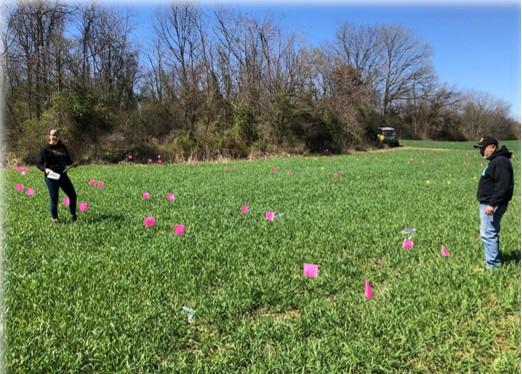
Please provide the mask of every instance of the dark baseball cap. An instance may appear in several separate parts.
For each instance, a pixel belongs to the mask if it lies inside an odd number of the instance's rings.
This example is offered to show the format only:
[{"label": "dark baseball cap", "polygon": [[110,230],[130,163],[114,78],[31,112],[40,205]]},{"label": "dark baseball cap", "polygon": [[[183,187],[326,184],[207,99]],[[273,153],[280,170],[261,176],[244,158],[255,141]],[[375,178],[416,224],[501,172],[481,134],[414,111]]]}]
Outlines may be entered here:
[{"label": "dark baseball cap", "polygon": [[488,136],[484,136],[486,137],[481,138],[478,144],[473,145],[474,148],[484,148],[490,145],[496,145],[494,146],[498,147],[498,142],[495,138]]}]

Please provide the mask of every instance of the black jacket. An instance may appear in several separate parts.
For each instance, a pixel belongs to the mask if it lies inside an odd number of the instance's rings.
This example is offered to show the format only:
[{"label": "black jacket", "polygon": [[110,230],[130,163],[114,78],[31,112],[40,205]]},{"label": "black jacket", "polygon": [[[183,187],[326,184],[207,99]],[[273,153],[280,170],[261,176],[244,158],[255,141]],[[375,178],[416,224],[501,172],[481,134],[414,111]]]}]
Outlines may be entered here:
[{"label": "black jacket", "polygon": [[478,201],[483,204],[487,204],[494,207],[501,205],[507,205],[511,199],[513,194],[514,184],[513,169],[510,159],[512,155],[504,145],[494,152],[488,159],[490,161],[484,170],[478,184],[477,197]]},{"label": "black jacket", "polygon": [[37,162],[37,168],[45,172],[45,168],[48,168],[60,174],[64,172],[66,166],[74,164],[65,145],[60,141],[56,145],[48,144],[43,147],[38,157]]}]

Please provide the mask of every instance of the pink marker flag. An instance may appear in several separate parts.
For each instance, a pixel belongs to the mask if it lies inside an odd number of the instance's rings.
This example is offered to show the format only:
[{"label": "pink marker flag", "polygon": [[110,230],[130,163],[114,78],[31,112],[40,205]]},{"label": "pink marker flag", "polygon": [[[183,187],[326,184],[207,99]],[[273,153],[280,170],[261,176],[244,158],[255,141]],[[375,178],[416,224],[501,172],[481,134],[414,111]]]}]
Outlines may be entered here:
[{"label": "pink marker flag", "polygon": [[67,207],[70,205],[70,200],[68,196],[65,196],[63,199],[63,205]]},{"label": "pink marker flag", "polygon": [[151,216],[147,216],[149,217],[145,217],[143,222],[144,226],[148,228],[149,227],[154,227],[156,225],[156,221],[155,217]]},{"label": "pink marker flag", "polygon": [[151,194],[147,192],[144,192],[143,195],[143,199],[145,200],[149,200],[151,198]]},{"label": "pink marker flag", "polygon": [[185,229],[186,229],[185,225],[177,224],[176,224],[174,228],[175,234],[179,236],[183,236],[185,233]]},{"label": "pink marker flag", "polygon": [[447,249],[444,245],[441,245],[440,250],[441,255],[445,257],[451,256],[450,255]]},{"label": "pink marker flag", "polygon": [[277,167],[273,166],[272,169],[272,173],[277,173],[278,171]]},{"label": "pink marker flag", "polygon": [[97,184],[98,188],[103,188],[104,186],[104,182],[101,180],[99,180]]},{"label": "pink marker flag", "polygon": [[223,171],[226,171],[224,172],[228,171],[228,166],[226,165],[223,166]]},{"label": "pink marker flag", "polygon": [[303,267],[303,273],[304,277],[318,278],[319,267],[318,265],[311,263],[305,263]]},{"label": "pink marker flag", "polygon": [[412,240],[410,239],[404,239],[403,243],[402,245],[403,249],[407,250],[411,250],[414,246],[414,244]]},{"label": "pink marker flag", "polygon": [[269,211],[267,211],[265,215],[266,219],[266,220],[271,222],[274,221],[276,215],[275,212]]},{"label": "pink marker flag", "polygon": [[162,160],[160,159],[158,159],[157,162],[158,164],[162,164]]},{"label": "pink marker flag", "polygon": [[170,201],[174,201],[176,198],[174,194],[170,192],[168,192],[166,196],[167,196],[167,200]]},{"label": "pink marker flag", "polygon": [[147,164],[152,164],[152,160],[150,157],[147,162],[149,163]]},{"label": "pink marker flag", "polygon": [[25,187],[21,184],[17,184],[16,186],[16,190],[19,192],[22,192],[24,188]]},{"label": "pink marker flag", "polygon": [[79,207],[80,212],[86,212],[89,208],[89,206],[87,202],[80,202]]},{"label": "pink marker flag", "polygon": [[88,183],[89,183],[90,186],[96,186],[97,182],[95,179],[90,179]]},{"label": "pink marker flag", "polygon": [[373,291],[370,282],[367,280],[365,280],[364,293],[365,298],[369,300],[370,299],[373,297]]},{"label": "pink marker flag", "polygon": [[30,196],[34,196],[35,192],[32,188],[28,188],[26,191],[26,195]]},{"label": "pink marker flag", "polygon": [[247,205],[242,205],[241,210],[242,214],[245,215],[247,214],[249,210],[249,206]]}]

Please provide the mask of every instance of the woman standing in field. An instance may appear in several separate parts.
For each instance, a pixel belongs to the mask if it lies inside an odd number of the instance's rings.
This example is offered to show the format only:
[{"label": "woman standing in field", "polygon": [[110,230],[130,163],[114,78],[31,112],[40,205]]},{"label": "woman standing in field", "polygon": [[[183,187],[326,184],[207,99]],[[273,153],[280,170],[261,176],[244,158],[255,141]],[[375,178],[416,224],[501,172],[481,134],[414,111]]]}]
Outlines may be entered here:
[{"label": "woman standing in field", "polygon": [[49,143],[43,147],[38,157],[37,163],[37,167],[44,172],[44,179],[49,191],[50,201],[50,210],[53,223],[58,221],[58,205],[59,189],[61,188],[70,199],[69,207],[71,216],[71,221],[75,222],[77,218],[76,213],[76,208],[77,196],[73,185],[66,172],[73,162],[65,145],[59,138],[58,130],[53,128],[49,132]]}]

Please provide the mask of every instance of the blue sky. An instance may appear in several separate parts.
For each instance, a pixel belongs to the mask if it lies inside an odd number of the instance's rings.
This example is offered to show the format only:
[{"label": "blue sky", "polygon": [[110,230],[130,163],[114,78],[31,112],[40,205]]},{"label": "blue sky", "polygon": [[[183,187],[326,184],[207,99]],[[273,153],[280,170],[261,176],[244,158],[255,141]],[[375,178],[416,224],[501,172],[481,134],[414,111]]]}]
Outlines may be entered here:
[{"label": "blue sky", "polygon": [[[226,6],[241,10],[255,17],[263,18],[268,15],[286,30],[300,33],[310,45],[320,45],[334,40],[336,30],[340,24],[347,22],[364,25],[372,25],[399,24],[414,32],[424,41],[431,45],[433,50],[432,61],[439,81],[460,90],[473,90],[485,92],[511,105],[511,115],[520,121],[520,55],[520,4],[515,2],[485,3],[461,3],[454,5],[443,3],[370,3],[370,4],[334,2],[323,5],[314,2],[277,5],[273,2],[243,3],[238,4],[226,3]],[[137,16],[136,31],[142,36],[150,32],[154,11],[158,6],[166,6],[166,2],[131,5]],[[206,9],[212,7],[211,3],[201,3]]]}]

